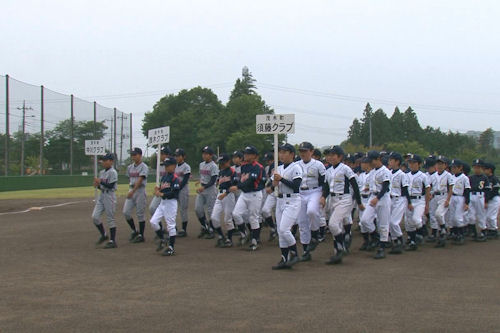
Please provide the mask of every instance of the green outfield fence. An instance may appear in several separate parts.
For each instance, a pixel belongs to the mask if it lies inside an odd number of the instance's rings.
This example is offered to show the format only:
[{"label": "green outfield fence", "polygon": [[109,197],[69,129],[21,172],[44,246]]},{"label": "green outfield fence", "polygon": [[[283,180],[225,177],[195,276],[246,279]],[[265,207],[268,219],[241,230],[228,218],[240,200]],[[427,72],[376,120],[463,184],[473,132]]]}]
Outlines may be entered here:
[{"label": "green outfield fence", "polygon": [[[0,192],[10,191],[43,189],[91,186],[92,187],[93,175],[85,176],[58,175],[56,176],[18,176],[0,177]],[[128,178],[124,175],[119,175],[119,184],[124,184],[128,183]]]}]

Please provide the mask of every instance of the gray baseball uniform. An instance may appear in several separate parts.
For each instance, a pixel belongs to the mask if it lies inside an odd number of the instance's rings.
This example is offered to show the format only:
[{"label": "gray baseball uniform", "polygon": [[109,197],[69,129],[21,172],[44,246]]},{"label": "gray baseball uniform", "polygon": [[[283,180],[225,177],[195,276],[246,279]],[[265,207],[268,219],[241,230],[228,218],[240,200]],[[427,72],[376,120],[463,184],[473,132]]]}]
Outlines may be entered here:
[{"label": "gray baseball uniform", "polygon": [[116,170],[112,167],[106,170],[101,170],[99,176],[100,184],[98,188],[101,192],[97,200],[92,214],[92,218],[95,225],[101,225],[100,216],[104,213],[106,214],[107,222],[109,228],[113,228],[116,227],[115,220],[114,216],[116,208],[116,197],[115,192],[117,187],[118,175]]},{"label": "gray baseball uniform", "polygon": [[138,221],[145,221],[146,197],[146,187],[148,171],[148,166],[143,162],[139,163],[141,164],[136,165],[133,163],[128,166],[127,171],[127,175],[129,178],[129,183],[130,191],[133,189],[136,182],[140,177],[144,177],[140,187],[136,190],[132,197],[126,199],[123,209],[123,213],[127,220],[132,219],[132,216],[131,216],[133,208],[135,207]]},{"label": "gray baseball uniform", "polygon": [[[205,188],[203,192],[199,193],[196,198],[195,205],[195,210],[198,218],[205,217],[205,208],[208,215],[206,216],[210,217],[217,197],[217,189],[214,183],[211,187]],[[219,169],[215,162],[212,161],[208,162],[201,162],[199,170],[200,170],[200,182],[202,186],[210,183],[213,176],[218,176],[219,172]]]},{"label": "gray baseball uniform", "polygon": [[[180,190],[178,200],[180,214],[182,222],[188,222],[188,215],[189,193],[189,186],[187,182],[186,185]],[[175,173],[179,180],[179,183],[182,184],[185,177],[188,177],[188,181],[191,174],[191,169],[189,165],[185,162],[176,166]]]}]

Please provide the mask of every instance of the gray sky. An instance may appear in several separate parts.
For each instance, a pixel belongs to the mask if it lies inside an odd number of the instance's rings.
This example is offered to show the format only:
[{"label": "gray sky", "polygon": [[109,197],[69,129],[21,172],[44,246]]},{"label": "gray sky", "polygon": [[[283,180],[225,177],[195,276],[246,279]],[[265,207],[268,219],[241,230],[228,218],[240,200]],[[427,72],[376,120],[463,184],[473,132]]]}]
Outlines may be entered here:
[{"label": "gray sky", "polygon": [[4,0],[0,19],[1,43],[0,72],[20,80],[84,98],[135,114],[135,143],[144,146],[145,140],[139,132],[141,116],[165,93],[199,85],[211,87],[225,104],[235,81],[245,64],[257,80],[258,91],[277,113],[296,113],[296,135],[289,136],[291,142],[310,141],[318,145],[337,144],[346,138],[348,128],[354,117],[360,117],[367,100],[375,109],[381,107],[390,115],[397,103],[403,111],[409,104],[414,105],[421,124],[461,131],[486,129],[500,121],[499,39],[500,31],[500,1],[476,1],[388,1],[384,0],[346,1],[100,1],[26,1]]}]

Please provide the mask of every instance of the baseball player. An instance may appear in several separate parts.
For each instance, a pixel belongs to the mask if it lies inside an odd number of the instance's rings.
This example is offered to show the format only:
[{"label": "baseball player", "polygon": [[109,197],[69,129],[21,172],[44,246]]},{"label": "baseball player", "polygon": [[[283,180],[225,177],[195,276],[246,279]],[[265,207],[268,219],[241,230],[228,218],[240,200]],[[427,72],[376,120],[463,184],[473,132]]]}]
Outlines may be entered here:
[{"label": "baseball player", "polygon": [[407,214],[405,228],[410,240],[406,250],[411,251],[417,250],[418,244],[422,242],[423,238],[423,216],[428,213],[429,209],[430,193],[431,186],[429,177],[428,177],[420,170],[423,160],[418,154],[411,154],[408,160],[410,171],[411,172],[407,174],[409,182],[409,196]]},{"label": "baseball player", "polygon": [[[360,222],[360,227],[364,242],[360,250],[370,250],[378,245],[379,247],[374,258],[379,259],[385,258],[385,246],[388,241],[390,214],[391,203],[390,194],[390,188],[391,172],[382,163],[380,153],[376,151],[369,151],[366,156],[370,160],[373,175],[369,177],[370,183],[370,196],[368,200],[369,203],[362,215]],[[378,223],[375,226],[375,217]]]},{"label": "baseball player", "polygon": [[500,207],[500,198],[499,194],[500,188],[500,182],[494,174],[495,170],[495,165],[488,163],[484,163],[483,167],[485,174],[488,178],[489,182],[489,191],[487,191],[487,207],[486,216],[487,230],[482,232],[486,232],[487,239],[493,239],[498,238],[498,228],[497,224],[499,207]]},{"label": "baseball player", "polygon": [[[196,214],[202,227],[198,238],[204,237],[207,239],[213,239],[214,237],[212,222],[210,220],[207,224],[207,216],[211,216],[215,202],[217,198],[217,189],[215,185],[219,172],[219,170],[216,164],[213,160],[214,151],[211,147],[205,146],[202,150],[202,158],[203,160],[200,164],[199,170],[200,174],[200,180],[196,184],[200,186],[197,189],[197,194],[195,202],[195,208]],[[205,215],[205,210],[207,211],[207,215]]]},{"label": "baseball player", "polygon": [[189,194],[189,188],[188,184],[191,174],[191,168],[189,164],[185,162],[185,151],[181,148],[177,148],[174,153],[177,164],[175,170],[175,174],[179,181],[180,185],[180,189],[178,197],[178,207],[180,211],[180,215],[182,223],[182,229],[177,233],[177,237],[186,237],[187,235],[188,216]]},{"label": "baseball player", "polygon": [[244,162],[241,167],[241,176],[237,185],[230,188],[230,192],[242,191],[239,197],[233,212],[233,218],[241,235],[240,244],[242,247],[246,242],[247,235],[244,222],[246,218],[251,225],[251,243],[249,248],[252,252],[258,249],[258,243],[260,239],[260,230],[259,219],[262,199],[261,182],[263,175],[264,169],[262,165],[256,161],[258,154],[257,149],[253,146],[247,146],[244,151]]},{"label": "baseball player", "polygon": [[[234,151],[232,157],[233,168],[235,172],[236,181],[239,181],[241,176],[241,165],[243,161],[244,157],[243,153],[240,151]],[[240,193],[239,189],[238,191],[234,192],[236,201],[238,200]]]},{"label": "baseball player", "polygon": [[322,194],[320,201],[321,206],[326,206],[326,199],[330,197],[329,205],[330,215],[328,226],[331,233],[334,239],[334,254],[325,264],[337,264],[341,263],[345,251],[344,238],[343,232],[345,232],[343,222],[345,218],[351,214],[352,204],[352,197],[350,191],[350,186],[352,186],[355,199],[361,210],[365,210],[361,202],[359,190],[355,175],[351,168],[341,162],[344,156],[344,150],[339,146],[332,146],[327,153],[327,161],[333,166],[326,170],[325,181],[323,185]]},{"label": "baseball player", "polygon": [[[319,235],[318,239],[320,243],[324,241],[326,236],[326,232],[330,230],[327,227],[330,216],[329,205],[330,198],[329,196],[326,200],[325,206],[320,205],[321,213]],[[326,157],[325,157],[322,162],[325,167],[325,177],[326,175],[326,170],[327,170],[333,166],[327,161]],[[330,148],[328,148],[324,150],[323,155],[328,157],[328,153]]]},{"label": "baseball player", "polygon": [[[211,217],[214,229],[217,233],[218,237],[216,247],[232,247],[232,237],[234,226],[232,220],[232,215],[235,205],[235,200],[234,193],[229,192],[229,188],[237,183],[236,178],[236,174],[234,170],[230,165],[231,160],[228,154],[223,154],[218,157],[218,161],[220,170],[218,180],[218,196],[215,202]],[[227,238],[225,238],[221,226],[221,214],[224,213],[224,226],[227,233]]]},{"label": "baseball player", "polygon": [[302,170],[297,163],[293,162],[295,155],[295,148],[290,144],[287,143],[279,147],[279,158],[282,163],[272,177],[273,182],[273,186],[278,187],[278,196],[276,210],[276,216],[281,254],[281,259],[278,264],[272,267],[273,270],[290,269],[298,260],[296,241],[291,231],[293,225],[297,223],[301,207],[301,198],[299,193],[302,180]]},{"label": "baseball player", "polygon": [[390,233],[394,245],[389,253],[394,254],[401,254],[403,249],[403,234],[400,225],[408,205],[409,193],[409,181],[407,175],[399,169],[403,159],[400,153],[394,152],[389,155],[389,164],[391,171],[391,185],[390,194],[391,200],[390,221],[389,225]]},{"label": "baseball player", "polygon": [[[371,160],[367,157],[363,157],[361,160],[360,167],[362,171],[358,177],[358,186],[360,190],[361,200],[364,207],[368,206],[368,201],[370,194],[370,178],[373,174],[371,164]],[[359,210],[359,218],[361,221],[364,211]]]},{"label": "baseball player", "polygon": [[[106,249],[117,248],[115,237],[116,233],[116,225],[114,216],[116,208],[116,197],[115,193],[117,186],[118,176],[117,171],[113,168],[114,158],[113,154],[108,153],[101,158],[104,169],[100,171],[99,178],[94,178],[94,187],[101,190],[92,214],[92,218],[94,223],[101,235],[96,245],[99,245],[108,240],[110,241],[103,247]],[[109,229],[109,237],[106,232],[99,217],[104,213],[106,214],[107,222]]]},{"label": "baseball player", "polygon": [[[432,243],[436,241],[437,229],[437,222],[435,216],[435,211],[437,207],[436,202],[433,196],[434,189],[436,178],[436,157],[433,155],[429,155],[424,162],[424,169],[426,170],[425,174],[428,178],[430,186],[430,195],[429,208],[427,213],[425,216],[427,220],[423,223],[422,236],[426,237],[426,242]],[[429,223],[431,227],[432,231],[431,235],[428,234],[427,223]]]},{"label": "baseball player", "polygon": [[164,234],[162,231],[160,226],[162,218],[164,218],[166,222],[166,226],[169,237],[168,240],[168,246],[162,254],[164,256],[172,256],[175,252],[174,247],[176,235],[176,221],[178,201],[177,201],[180,188],[179,181],[175,173],[177,162],[175,158],[169,157],[162,163],[165,168],[165,172],[160,181],[160,186],[155,186],[155,195],[161,198],[161,202],[150,221],[151,226],[156,233],[160,240],[157,251],[161,251],[165,246]]},{"label": "baseball player", "polygon": [[[482,242],[487,240],[486,236],[482,231],[486,229],[486,210],[487,205],[485,192],[489,187],[489,181],[487,176],[483,174],[483,169],[482,169],[484,162],[480,159],[475,159],[472,164],[473,168],[473,174],[469,178],[471,187],[469,211],[467,215],[469,234],[475,241]],[[476,224],[481,231],[480,234],[477,233]]]},{"label": "baseball player", "polygon": [[321,213],[320,210],[320,200],[322,193],[322,188],[325,180],[326,168],[321,162],[312,158],[314,148],[312,144],[308,142],[302,142],[299,146],[299,153],[301,160],[296,164],[302,169],[302,182],[300,188],[301,207],[298,222],[300,235],[300,239],[303,249],[303,254],[300,261],[307,261],[311,260],[311,253],[316,248],[318,243]]},{"label": "baseball player", "polygon": [[[269,165],[269,166],[265,168],[265,172],[267,175],[267,181],[265,186],[265,190],[266,194],[264,203],[262,207],[262,214],[264,218],[265,223],[270,227],[270,232],[268,241],[273,241],[278,235],[273,217],[273,213],[276,207],[276,196],[274,191],[274,187],[272,186],[272,182],[271,178],[274,171],[273,163]],[[272,153],[266,153],[267,159],[272,159],[274,162],[274,156],[272,156]]]},{"label": "baseball player", "polygon": [[463,173],[464,165],[462,161],[456,159],[451,162],[451,170],[455,177],[452,192],[452,196],[449,207],[450,221],[452,238],[455,244],[461,245],[465,243],[464,233],[467,223],[464,217],[469,208],[470,198],[470,185],[469,178]]},{"label": "baseball player", "polygon": [[444,247],[446,243],[447,226],[446,217],[448,213],[449,206],[453,192],[452,191],[455,179],[451,173],[447,171],[449,160],[441,155],[436,158],[436,169],[437,171],[434,176],[433,195],[436,207],[434,214],[439,230],[439,236],[435,247]]},{"label": "baseball player", "polygon": [[[145,212],[147,199],[146,194],[146,187],[148,171],[148,167],[142,160],[142,150],[136,147],[130,152],[133,163],[127,167],[127,175],[129,178],[129,191],[126,198],[123,209],[123,213],[132,231],[129,241],[133,243],[140,243],[145,241],[144,237],[145,223]],[[132,210],[136,207],[136,213],[139,225],[139,231],[137,231],[132,216]]]}]

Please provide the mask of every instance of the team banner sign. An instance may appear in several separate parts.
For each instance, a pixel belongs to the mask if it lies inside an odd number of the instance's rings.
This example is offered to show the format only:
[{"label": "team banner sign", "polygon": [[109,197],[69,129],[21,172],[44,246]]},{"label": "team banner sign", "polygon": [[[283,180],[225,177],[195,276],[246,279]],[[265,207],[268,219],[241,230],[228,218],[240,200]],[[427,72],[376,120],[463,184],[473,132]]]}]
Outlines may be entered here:
[{"label": "team banner sign", "polygon": [[85,140],[85,155],[104,155],[106,154],[105,145],[105,140]]},{"label": "team banner sign", "polygon": [[291,134],[295,133],[295,114],[265,114],[263,115],[256,115],[256,134]]},{"label": "team banner sign", "polygon": [[148,142],[149,146],[159,145],[160,144],[167,143],[169,142],[170,134],[169,126],[158,128],[157,128],[149,130],[148,133]]}]

